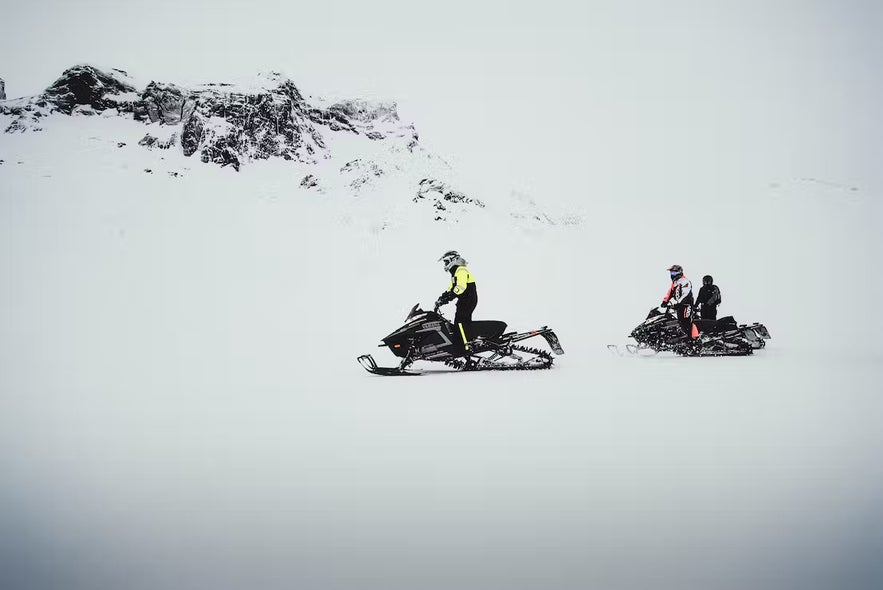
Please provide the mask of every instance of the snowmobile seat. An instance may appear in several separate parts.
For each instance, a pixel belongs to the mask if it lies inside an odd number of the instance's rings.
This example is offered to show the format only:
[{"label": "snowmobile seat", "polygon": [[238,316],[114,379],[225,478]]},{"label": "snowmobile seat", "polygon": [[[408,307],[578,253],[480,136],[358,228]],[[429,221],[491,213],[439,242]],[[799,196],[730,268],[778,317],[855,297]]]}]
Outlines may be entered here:
[{"label": "snowmobile seat", "polygon": [[726,316],[716,320],[704,320],[700,319],[693,321],[700,333],[716,334],[720,334],[737,329],[737,324],[732,316]]},{"label": "snowmobile seat", "polygon": [[488,320],[490,321],[474,321],[469,325],[468,336],[472,339],[478,338],[493,339],[501,336],[504,332],[507,326],[506,322]]},{"label": "snowmobile seat", "polygon": [[733,316],[726,316],[716,320],[716,331],[723,333],[724,332],[732,331],[737,330],[738,326]]}]

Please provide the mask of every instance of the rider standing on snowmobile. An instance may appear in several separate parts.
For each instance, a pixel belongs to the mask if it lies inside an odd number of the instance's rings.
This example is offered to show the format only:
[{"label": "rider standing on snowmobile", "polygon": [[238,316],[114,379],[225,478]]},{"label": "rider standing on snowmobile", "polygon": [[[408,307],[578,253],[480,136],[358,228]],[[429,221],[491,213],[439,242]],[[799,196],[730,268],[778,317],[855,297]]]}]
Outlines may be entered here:
[{"label": "rider standing on snowmobile", "polygon": [[721,302],[721,295],[718,286],[713,284],[713,277],[706,274],[703,278],[703,284],[698,293],[696,300],[696,305],[703,320],[716,320],[717,312],[717,307]]},{"label": "rider standing on snowmobile", "polygon": [[683,268],[679,265],[672,265],[669,270],[672,283],[667,293],[662,302],[662,307],[672,307],[681,326],[685,333],[692,338],[694,337],[692,321],[692,308],[694,301],[691,282],[683,274]]},{"label": "rider standing on snowmobile", "polygon": [[464,346],[468,351],[469,347],[467,336],[472,319],[472,314],[478,302],[477,291],[474,277],[466,267],[467,262],[463,259],[457,251],[452,250],[445,253],[439,260],[443,263],[445,271],[449,272],[451,276],[451,281],[447,290],[443,292],[436,302],[437,307],[445,304],[456,298],[457,302],[454,322],[462,338]]}]

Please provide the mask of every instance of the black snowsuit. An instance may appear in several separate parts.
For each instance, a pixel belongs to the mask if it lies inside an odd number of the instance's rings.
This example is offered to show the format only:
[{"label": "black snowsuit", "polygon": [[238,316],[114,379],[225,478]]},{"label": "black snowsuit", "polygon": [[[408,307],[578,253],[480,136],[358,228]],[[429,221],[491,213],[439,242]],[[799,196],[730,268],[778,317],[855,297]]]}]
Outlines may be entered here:
[{"label": "black snowsuit", "polygon": [[699,307],[702,319],[707,320],[716,320],[717,312],[717,307],[721,302],[721,295],[718,286],[713,285],[703,285],[700,289],[696,301],[697,308]]}]

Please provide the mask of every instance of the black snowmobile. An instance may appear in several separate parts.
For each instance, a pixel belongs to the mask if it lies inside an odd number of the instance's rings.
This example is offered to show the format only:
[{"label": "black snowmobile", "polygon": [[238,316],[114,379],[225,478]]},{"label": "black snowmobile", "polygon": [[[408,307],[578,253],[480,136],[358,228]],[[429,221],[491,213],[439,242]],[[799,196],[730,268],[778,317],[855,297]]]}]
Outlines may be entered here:
[{"label": "black snowmobile", "polygon": [[386,347],[401,360],[397,367],[379,367],[371,355],[362,355],[356,358],[364,368],[373,374],[389,376],[422,374],[408,369],[415,361],[421,360],[442,362],[447,366],[460,371],[495,370],[530,370],[551,368],[554,358],[549,351],[517,345],[515,343],[540,335],[547,343],[554,354],[561,356],[564,352],[554,332],[546,326],[530,332],[506,332],[507,324],[501,321],[474,321],[469,325],[468,335],[471,339],[467,350],[456,327],[439,313],[437,305],[432,311],[423,311],[417,303],[409,312],[404,325],[384,338],[379,347]]},{"label": "black snowmobile", "polygon": [[[684,333],[672,307],[651,308],[646,320],[636,327],[630,335],[638,344],[626,344],[626,350],[633,355],[648,350],[654,353],[671,351],[684,356],[743,356],[752,354],[754,350],[763,348],[771,336],[764,325],[757,323],[749,325],[738,325],[732,316],[723,317],[717,320],[695,320],[694,324],[698,331],[698,337],[693,338]],[[620,354],[619,347],[615,345],[608,345],[609,349]]]}]

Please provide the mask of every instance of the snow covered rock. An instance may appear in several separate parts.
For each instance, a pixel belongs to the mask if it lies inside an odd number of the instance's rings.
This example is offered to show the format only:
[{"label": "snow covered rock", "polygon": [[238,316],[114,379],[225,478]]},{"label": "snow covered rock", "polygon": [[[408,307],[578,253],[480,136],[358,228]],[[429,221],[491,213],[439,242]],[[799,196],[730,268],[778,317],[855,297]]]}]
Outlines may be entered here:
[{"label": "snow covered rock", "polygon": [[341,113],[350,120],[354,120],[371,125],[374,121],[389,122],[397,122],[399,119],[396,104],[394,103],[373,102],[359,99],[339,102],[332,105],[329,110]]},{"label": "snow covered rock", "polygon": [[108,102],[105,98],[108,94],[112,95],[134,91],[134,87],[123,80],[126,73],[120,70],[112,70],[108,73],[87,65],[79,65],[68,69],[44,92],[43,97],[60,111],[70,115],[77,105],[89,105],[96,111],[101,111],[107,108],[116,107],[116,103]]},{"label": "snow covered rock", "polygon": [[453,189],[445,183],[437,179],[425,178],[419,182],[416,196],[411,200],[415,203],[429,203],[435,211],[435,221],[445,221],[453,208],[463,211],[465,206],[470,206],[478,208],[484,208],[485,204],[479,200],[471,198],[460,192]]},{"label": "snow covered rock", "polygon": [[163,140],[150,134],[147,134],[137,143],[141,146],[150,149],[158,148],[159,149],[168,149],[177,143],[178,133],[172,133],[167,139]]},{"label": "snow covered rock", "polygon": [[151,82],[141,95],[141,99],[136,104],[134,110],[134,118],[141,121],[160,122],[167,124],[179,124],[183,118],[185,101],[184,92],[176,86],[169,84],[159,84],[155,82]]},{"label": "snow covered rock", "polygon": [[28,130],[35,131],[42,131],[42,119],[53,112],[43,99],[35,102],[20,99],[3,102],[5,103],[0,105],[0,115],[5,115],[13,117],[12,121],[5,130],[6,133],[23,132]]},{"label": "snow covered rock", "polygon": [[340,168],[340,173],[349,179],[349,185],[355,192],[359,191],[362,187],[368,184],[372,184],[373,179],[378,178],[384,175],[384,171],[375,161],[366,161],[361,159],[357,159],[346,163],[343,167]]},{"label": "snow covered rock", "polygon": [[[198,143],[196,134],[191,134],[190,145],[200,145],[203,160],[224,164],[231,163],[233,153],[239,161],[267,159],[276,157],[308,163],[314,163],[317,155],[325,150],[325,141],[308,115],[309,108],[298,90],[291,81],[285,80],[276,87],[249,92],[231,91],[209,87],[190,93],[189,99],[193,101],[193,113],[186,117],[188,109],[184,105],[182,114],[188,122],[195,114],[202,118],[202,137]],[[215,125],[205,126],[209,121],[216,121]],[[225,154],[219,160],[219,154]]]}]

